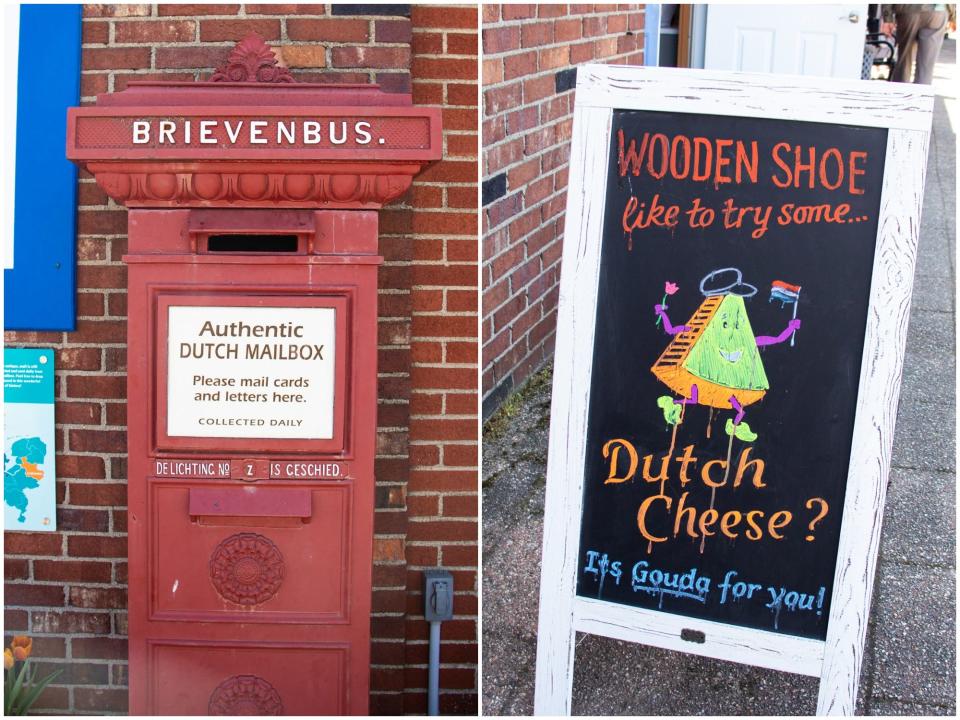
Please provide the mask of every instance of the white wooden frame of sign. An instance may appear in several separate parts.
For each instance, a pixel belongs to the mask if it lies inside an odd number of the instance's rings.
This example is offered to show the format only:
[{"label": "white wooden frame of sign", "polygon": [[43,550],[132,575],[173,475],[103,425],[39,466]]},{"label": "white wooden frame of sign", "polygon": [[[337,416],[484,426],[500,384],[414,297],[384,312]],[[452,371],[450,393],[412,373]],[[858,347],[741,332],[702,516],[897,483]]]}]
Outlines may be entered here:
[{"label": "white wooden frame of sign", "polygon": [[[578,68],[555,357],[547,478],[534,711],[539,715],[569,715],[572,689],[575,633],[579,631],[742,663],[820,677],[818,715],[853,715],[870,605],[898,401],[919,232],[919,222],[934,94],[927,86],[789,76],[598,65]],[[588,409],[612,114],[614,108],[809,121],[889,129],[860,382],[828,629],[825,642],[707,621],[575,596]],[[704,633],[703,644],[680,639],[684,628]]]}]

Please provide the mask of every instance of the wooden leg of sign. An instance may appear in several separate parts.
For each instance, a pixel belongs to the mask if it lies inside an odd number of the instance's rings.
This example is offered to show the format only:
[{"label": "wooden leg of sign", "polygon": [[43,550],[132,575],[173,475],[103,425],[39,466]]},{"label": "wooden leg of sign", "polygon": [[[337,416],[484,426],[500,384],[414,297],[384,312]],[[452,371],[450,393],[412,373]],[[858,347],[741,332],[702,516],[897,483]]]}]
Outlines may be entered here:
[{"label": "wooden leg of sign", "polygon": [[[865,347],[886,347],[891,351],[875,354],[864,353],[850,463],[818,703],[818,715],[853,715],[864,651],[896,417],[917,246],[925,167],[915,159],[927,157],[927,132],[893,129],[889,130],[875,264],[871,287],[870,313],[866,328]],[[879,343],[876,338],[895,338],[886,344]]]},{"label": "wooden leg of sign", "polygon": [[591,191],[603,186],[606,170],[607,153],[590,152],[585,138],[609,136],[612,111],[608,108],[577,107],[574,114],[574,126],[582,129],[571,144],[571,187],[590,188],[591,192],[568,192],[566,238],[563,249],[564,276],[561,280],[555,355],[545,506],[535,694],[535,713],[539,715],[569,715],[573,676],[574,648],[574,604],[579,546],[579,523],[570,521],[581,516],[583,487],[584,449],[593,353],[584,350],[593,347],[600,246],[604,208],[604,193]]},{"label": "wooden leg of sign", "polygon": [[[575,646],[575,634],[572,621],[572,602],[565,602],[565,621],[556,618],[555,607],[546,609],[552,619],[544,624],[543,598],[541,595],[541,608],[537,650],[537,666],[535,686],[534,715],[570,716]],[[551,600],[560,600],[554,596]]]}]

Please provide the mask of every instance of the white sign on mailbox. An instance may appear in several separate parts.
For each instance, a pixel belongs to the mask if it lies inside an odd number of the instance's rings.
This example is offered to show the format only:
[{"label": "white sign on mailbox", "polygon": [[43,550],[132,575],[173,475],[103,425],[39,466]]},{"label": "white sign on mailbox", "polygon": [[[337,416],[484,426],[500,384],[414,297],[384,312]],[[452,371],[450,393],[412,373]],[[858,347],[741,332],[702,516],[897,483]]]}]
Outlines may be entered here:
[{"label": "white sign on mailbox", "polygon": [[167,432],[168,436],[252,438],[325,439],[333,438],[336,316],[334,308],[173,306],[168,309],[168,333]]}]

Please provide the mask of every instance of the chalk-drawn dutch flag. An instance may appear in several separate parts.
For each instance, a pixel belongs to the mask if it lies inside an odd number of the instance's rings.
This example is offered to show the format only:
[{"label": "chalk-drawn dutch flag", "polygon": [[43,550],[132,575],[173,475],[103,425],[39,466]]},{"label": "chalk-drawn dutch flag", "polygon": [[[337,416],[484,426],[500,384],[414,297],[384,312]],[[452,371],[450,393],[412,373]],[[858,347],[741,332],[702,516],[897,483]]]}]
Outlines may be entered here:
[{"label": "chalk-drawn dutch flag", "polygon": [[791,284],[778,280],[774,280],[771,285],[770,301],[776,300],[781,302],[781,307],[790,304],[798,303],[801,286]]},{"label": "chalk-drawn dutch flag", "polygon": [[[776,300],[781,301],[781,309],[789,304],[793,306],[792,318],[796,318],[801,286],[791,284],[778,280],[774,280],[771,284],[771,289],[769,302]],[[790,345],[792,348],[795,344],[796,330],[791,334]]]}]

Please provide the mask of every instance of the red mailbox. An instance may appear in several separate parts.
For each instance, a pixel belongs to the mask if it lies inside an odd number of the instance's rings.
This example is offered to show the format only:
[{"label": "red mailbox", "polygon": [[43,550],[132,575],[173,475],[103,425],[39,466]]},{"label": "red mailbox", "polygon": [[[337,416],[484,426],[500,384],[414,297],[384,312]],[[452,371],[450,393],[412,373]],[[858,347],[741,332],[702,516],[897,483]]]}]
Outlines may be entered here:
[{"label": "red mailbox", "polygon": [[366,714],[368,705],[369,653],[377,386],[377,208],[406,191],[414,174],[441,154],[439,111],[412,107],[409,95],[383,93],[375,86],[296,85],[257,36],[240,43],[209,83],[132,83],[124,92],[99,96],[96,106],[69,110],[67,156],[83,164],[112,198],[129,206],[128,289],[128,449],[130,714]]}]

